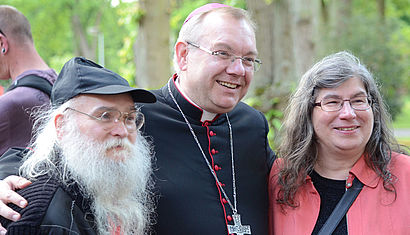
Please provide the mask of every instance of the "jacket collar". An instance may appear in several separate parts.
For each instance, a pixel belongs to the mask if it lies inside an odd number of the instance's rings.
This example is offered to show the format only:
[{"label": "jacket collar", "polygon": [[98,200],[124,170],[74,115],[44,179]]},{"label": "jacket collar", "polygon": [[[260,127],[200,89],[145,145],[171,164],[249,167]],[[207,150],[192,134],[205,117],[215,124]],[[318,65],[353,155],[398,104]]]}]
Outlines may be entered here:
[{"label": "jacket collar", "polygon": [[[379,182],[380,182],[380,178],[376,173],[376,172],[369,167],[366,163],[366,159],[365,161],[366,156],[364,153],[353,166],[351,170],[349,171],[349,175],[346,181],[346,185],[351,185],[355,177],[356,177],[365,185],[372,188],[376,188]],[[308,174],[306,177],[306,182],[311,182],[311,178]]]},{"label": "jacket collar", "polygon": [[366,164],[366,160],[367,154],[363,154],[359,159],[354,165],[350,171],[349,174],[349,180],[353,175],[359,179],[363,184],[369,187],[375,188],[378,184],[380,182],[380,178],[373,169],[372,169]]},{"label": "jacket collar", "polygon": [[[199,122],[203,122],[204,120],[201,121],[203,118],[206,111],[205,111],[195,104],[187,97],[185,97],[183,93],[179,90],[176,84],[176,79],[178,78],[177,74],[174,74],[172,78],[169,81],[161,90],[162,95],[165,97],[169,105],[175,109],[178,109],[169,94],[168,90],[168,86],[169,86],[173,95],[181,108],[185,115]],[[213,122],[219,118],[220,114],[218,114],[211,120],[207,122]]]}]

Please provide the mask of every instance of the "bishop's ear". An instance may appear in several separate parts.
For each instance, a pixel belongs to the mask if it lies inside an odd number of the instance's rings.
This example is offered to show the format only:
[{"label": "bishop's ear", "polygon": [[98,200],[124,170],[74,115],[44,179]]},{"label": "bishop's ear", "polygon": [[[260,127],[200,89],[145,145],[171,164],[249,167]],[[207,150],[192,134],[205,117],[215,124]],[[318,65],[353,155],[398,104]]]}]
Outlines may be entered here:
[{"label": "bishop's ear", "polygon": [[175,51],[176,61],[181,71],[185,71],[187,68],[187,60],[188,44],[185,42],[181,42],[180,40],[175,46]]}]

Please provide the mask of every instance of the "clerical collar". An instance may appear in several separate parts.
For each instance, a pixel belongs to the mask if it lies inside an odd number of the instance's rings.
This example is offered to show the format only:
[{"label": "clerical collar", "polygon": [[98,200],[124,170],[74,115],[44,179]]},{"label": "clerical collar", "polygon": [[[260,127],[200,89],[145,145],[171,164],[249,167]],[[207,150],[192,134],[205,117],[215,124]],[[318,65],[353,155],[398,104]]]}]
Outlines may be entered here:
[{"label": "clerical collar", "polygon": [[198,108],[202,110],[202,115],[200,121],[203,122],[208,121],[212,121],[217,115],[217,114],[209,112],[203,109],[190,99],[183,90],[182,90],[179,82],[180,82],[179,78],[176,78],[175,84],[177,88],[181,93],[187,100]]}]

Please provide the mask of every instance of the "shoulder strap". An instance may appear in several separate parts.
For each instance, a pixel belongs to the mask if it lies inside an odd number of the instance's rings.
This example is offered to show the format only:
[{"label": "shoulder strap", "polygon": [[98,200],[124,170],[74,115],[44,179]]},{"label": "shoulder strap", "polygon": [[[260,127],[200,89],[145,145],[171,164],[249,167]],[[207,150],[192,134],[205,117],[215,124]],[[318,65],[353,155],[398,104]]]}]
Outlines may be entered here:
[{"label": "shoulder strap", "polygon": [[34,75],[29,75],[20,79],[15,82],[8,88],[6,92],[12,90],[17,87],[21,87],[21,86],[34,88],[40,90],[45,93],[50,97],[52,88],[52,84],[47,80],[38,76]]},{"label": "shoulder strap", "polygon": [[352,185],[343,195],[343,196],[336,206],[335,208],[319,232],[318,235],[331,235],[339,223],[340,221],[346,214],[353,202],[357,197],[363,187],[363,183],[358,180],[356,176],[353,181]]}]

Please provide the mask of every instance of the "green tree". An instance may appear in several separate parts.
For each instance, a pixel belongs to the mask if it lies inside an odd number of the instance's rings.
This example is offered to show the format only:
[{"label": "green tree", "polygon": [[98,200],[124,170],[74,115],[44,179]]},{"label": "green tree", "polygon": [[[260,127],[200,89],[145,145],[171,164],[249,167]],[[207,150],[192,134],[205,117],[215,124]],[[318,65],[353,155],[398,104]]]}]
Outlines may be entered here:
[{"label": "green tree", "polygon": [[[406,33],[405,29],[409,30],[409,22],[404,21],[397,16],[401,10],[399,12],[399,7],[404,7],[404,5],[397,5],[403,1],[385,1],[371,2],[363,0],[354,0],[349,8],[344,10],[344,14],[340,14],[339,19],[334,20],[330,29],[323,33],[324,41],[328,43],[322,48],[320,57],[340,50],[347,50],[357,55],[375,76],[381,86],[381,91],[390,109],[390,112],[394,118],[400,112],[402,105],[402,97],[409,91],[409,71],[408,66],[409,62],[409,53],[402,53],[410,49],[410,41],[405,37]],[[335,1],[324,1],[329,5],[340,2]],[[386,4],[384,7],[380,4]],[[407,5],[407,11],[410,9]],[[331,18],[331,14],[327,14]],[[343,20],[343,24],[339,23]]]},{"label": "green tree", "polygon": [[125,39],[130,33],[127,27],[119,21],[123,18],[120,11],[123,5],[112,6],[110,0],[90,0],[86,1],[72,0],[39,0],[35,1],[15,0],[3,0],[2,3],[16,7],[20,11],[28,18],[32,27],[32,33],[36,48],[45,61],[59,73],[64,63],[74,56],[85,56],[96,61],[98,57],[97,47],[98,45],[98,35],[92,32],[92,29],[97,30],[104,38],[105,51],[104,49],[105,66],[116,72],[120,72],[122,65],[121,54],[120,52],[123,47]]}]

